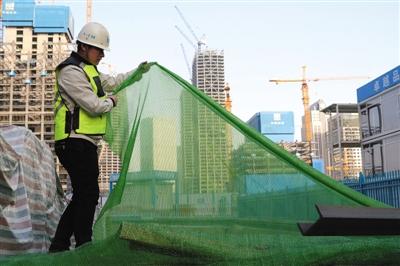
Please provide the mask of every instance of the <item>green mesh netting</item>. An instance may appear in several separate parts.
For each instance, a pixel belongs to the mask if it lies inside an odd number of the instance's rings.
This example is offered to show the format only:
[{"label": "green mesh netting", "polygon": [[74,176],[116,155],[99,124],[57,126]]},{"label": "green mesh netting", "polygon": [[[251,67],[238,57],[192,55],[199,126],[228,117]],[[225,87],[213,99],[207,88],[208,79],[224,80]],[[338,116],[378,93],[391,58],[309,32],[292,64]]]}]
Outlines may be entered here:
[{"label": "green mesh netting", "polygon": [[300,221],[315,221],[318,216],[314,204],[353,206],[358,205],[380,207],[386,206],[356,192],[313,169],[251,128],[187,82],[157,63],[140,66],[136,72],[115,91],[119,98],[118,106],[111,112],[106,138],[113,151],[121,157],[123,164],[118,182],[108,199],[94,227],[94,242],[72,251],[59,254],[16,257],[6,262],[13,264],[61,265],[92,264],[105,265],[164,264],[308,265],[359,264],[380,265],[397,264],[400,258],[400,245],[398,237],[302,237],[295,224]]}]

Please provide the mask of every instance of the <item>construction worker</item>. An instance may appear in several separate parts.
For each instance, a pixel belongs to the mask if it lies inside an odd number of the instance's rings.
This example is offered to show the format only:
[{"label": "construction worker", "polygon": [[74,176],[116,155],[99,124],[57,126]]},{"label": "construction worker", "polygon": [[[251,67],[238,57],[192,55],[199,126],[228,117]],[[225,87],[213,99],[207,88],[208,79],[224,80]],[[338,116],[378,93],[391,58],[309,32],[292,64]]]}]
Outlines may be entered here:
[{"label": "construction worker", "polygon": [[55,101],[55,151],[60,161],[69,174],[73,191],[72,199],[62,215],[49,251],[54,252],[69,250],[71,236],[74,235],[77,247],[92,240],[92,228],[95,210],[99,196],[98,178],[99,172],[97,148],[98,142],[105,133],[106,125],[106,118],[105,114],[117,105],[117,96],[107,96],[104,91],[109,92],[127,78],[132,72],[113,77],[99,73],[96,67],[104,56],[104,50],[109,50],[109,33],[102,24],[91,22],[83,26],[77,38],[77,52],[72,52],[69,58],[56,67]]}]

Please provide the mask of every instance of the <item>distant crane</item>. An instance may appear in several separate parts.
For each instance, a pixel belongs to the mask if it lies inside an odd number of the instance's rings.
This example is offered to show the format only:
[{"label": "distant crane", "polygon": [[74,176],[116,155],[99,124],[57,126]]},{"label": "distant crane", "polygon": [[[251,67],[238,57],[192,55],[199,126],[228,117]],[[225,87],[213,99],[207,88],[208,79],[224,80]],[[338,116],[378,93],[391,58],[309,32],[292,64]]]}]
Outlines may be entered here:
[{"label": "distant crane", "polygon": [[[200,51],[202,47],[202,46],[206,44],[204,40],[204,35],[200,40],[194,32],[190,25],[185,18],[183,14],[177,6],[175,6],[175,8],[177,11],[182,20],[196,41],[197,43],[197,50]],[[191,42],[189,38],[176,26],[175,26],[178,30],[185,38],[187,40],[190,42]]]},{"label": "distant crane", "polygon": [[311,114],[309,107],[309,95],[308,90],[309,92],[308,83],[306,82],[314,82],[326,80],[345,80],[362,79],[371,78],[366,76],[358,76],[336,77],[313,78],[306,78],[306,66],[302,66],[302,79],[272,79],[268,82],[273,82],[277,84],[282,83],[294,83],[301,82],[302,86],[301,88],[304,111],[305,134],[306,141],[311,143],[312,139]]},{"label": "distant crane", "polygon": [[[188,69],[190,79],[192,82],[192,71],[187,57],[185,49],[182,43],[180,43],[181,48],[184,58],[186,64]],[[192,45],[195,50],[196,50],[196,46],[194,44],[186,35],[179,27],[175,25],[175,27],[187,41],[188,43]]]},{"label": "distant crane", "polygon": [[86,23],[91,22],[92,20],[92,0],[86,0]]},{"label": "distant crane", "polygon": [[197,46],[196,48],[196,46],[184,32],[176,25],[175,26],[175,27],[178,31],[185,39],[196,51]]},{"label": "distant crane", "polygon": [[187,57],[183,44],[182,43],[180,44],[182,51],[187,67],[189,75],[190,78],[192,75],[192,71]]},{"label": "distant crane", "polygon": [[[177,30],[184,38],[194,49],[194,50],[198,52],[202,49],[202,45],[205,45],[205,42],[198,39],[198,38],[194,32],[190,25],[185,18],[182,13],[176,5],[175,8],[186,26],[194,38],[197,42],[197,47],[190,38],[176,25],[174,26]],[[180,44],[185,61],[189,74],[190,79],[192,80],[192,71],[183,45],[182,43]]]}]

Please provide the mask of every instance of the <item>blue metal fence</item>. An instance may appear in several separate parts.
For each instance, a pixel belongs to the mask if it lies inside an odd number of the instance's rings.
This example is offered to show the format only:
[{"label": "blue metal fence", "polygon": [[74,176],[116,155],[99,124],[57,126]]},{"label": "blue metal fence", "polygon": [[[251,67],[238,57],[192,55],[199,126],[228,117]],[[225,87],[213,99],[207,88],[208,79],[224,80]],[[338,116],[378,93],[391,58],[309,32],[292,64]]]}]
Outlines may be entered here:
[{"label": "blue metal fence", "polygon": [[395,171],[387,172],[379,175],[371,176],[363,176],[361,173],[359,179],[346,179],[342,181],[342,183],[355,190],[363,194],[380,201],[392,206],[398,208],[400,207],[400,169]]}]

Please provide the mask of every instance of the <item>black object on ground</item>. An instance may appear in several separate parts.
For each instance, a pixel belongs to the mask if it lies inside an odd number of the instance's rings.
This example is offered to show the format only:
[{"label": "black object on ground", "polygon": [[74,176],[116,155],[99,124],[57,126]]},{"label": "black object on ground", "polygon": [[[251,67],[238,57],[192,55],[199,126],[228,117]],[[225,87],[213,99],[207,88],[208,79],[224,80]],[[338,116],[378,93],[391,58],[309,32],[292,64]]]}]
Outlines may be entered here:
[{"label": "black object on ground", "polygon": [[320,217],[315,223],[298,223],[298,226],[303,236],[341,236],[356,235],[360,236],[365,235],[400,235],[400,208],[382,208],[360,207],[328,206],[315,205]]}]

